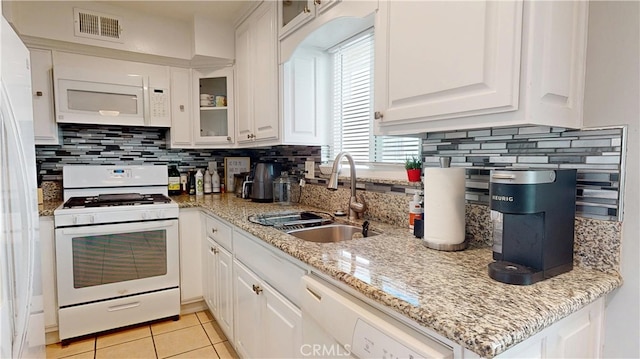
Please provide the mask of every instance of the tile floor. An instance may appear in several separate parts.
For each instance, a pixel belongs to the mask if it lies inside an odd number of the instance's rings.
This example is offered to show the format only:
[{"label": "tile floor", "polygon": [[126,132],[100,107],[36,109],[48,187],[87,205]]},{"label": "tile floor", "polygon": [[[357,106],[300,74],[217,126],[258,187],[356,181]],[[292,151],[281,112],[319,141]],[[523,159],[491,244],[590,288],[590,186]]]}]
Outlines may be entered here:
[{"label": "tile floor", "polygon": [[179,321],[170,320],[143,325],[131,327],[72,342],[63,348],[59,343],[46,346],[46,353],[47,359],[60,358],[74,359],[137,358],[206,358],[217,359],[238,358],[236,353],[211,315],[207,310],[195,313],[181,316]]}]

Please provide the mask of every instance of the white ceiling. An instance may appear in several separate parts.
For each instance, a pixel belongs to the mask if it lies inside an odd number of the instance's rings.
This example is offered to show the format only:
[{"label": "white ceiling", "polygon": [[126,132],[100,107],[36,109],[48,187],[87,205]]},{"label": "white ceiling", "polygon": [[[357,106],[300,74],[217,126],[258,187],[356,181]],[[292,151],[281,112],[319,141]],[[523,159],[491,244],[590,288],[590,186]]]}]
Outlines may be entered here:
[{"label": "white ceiling", "polygon": [[195,14],[200,15],[213,20],[220,20],[230,22],[234,21],[252,1],[250,0],[208,0],[192,1],[158,0],[123,1],[113,0],[101,1],[108,4],[146,13],[147,14],[154,15],[188,21],[192,19]]}]

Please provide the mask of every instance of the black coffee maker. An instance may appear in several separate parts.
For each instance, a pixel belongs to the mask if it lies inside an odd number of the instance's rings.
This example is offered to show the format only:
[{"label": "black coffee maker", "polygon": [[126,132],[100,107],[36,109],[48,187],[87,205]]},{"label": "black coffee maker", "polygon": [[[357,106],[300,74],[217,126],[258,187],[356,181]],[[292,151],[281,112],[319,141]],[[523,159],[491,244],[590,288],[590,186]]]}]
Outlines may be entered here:
[{"label": "black coffee maker", "polygon": [[491,278],[504,283],[520,285],[528,285],[573,269],[573,256],[576,186],[576,170],[570,169],[561,170],[492,170],[490,176],[491,217],[493,230],[493,258],[497,261],[489,264],[488,273]]}]

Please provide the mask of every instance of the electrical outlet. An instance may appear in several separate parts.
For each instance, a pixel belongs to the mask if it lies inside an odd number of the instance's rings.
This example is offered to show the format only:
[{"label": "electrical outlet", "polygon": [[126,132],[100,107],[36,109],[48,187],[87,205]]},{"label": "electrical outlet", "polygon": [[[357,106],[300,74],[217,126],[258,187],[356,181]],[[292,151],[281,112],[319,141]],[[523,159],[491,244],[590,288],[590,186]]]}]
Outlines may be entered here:
[{"label": "electrical outlet", "polygon": [[315,162],[313,161],[305,161],[305,178],[314,178],[315,176]]}]

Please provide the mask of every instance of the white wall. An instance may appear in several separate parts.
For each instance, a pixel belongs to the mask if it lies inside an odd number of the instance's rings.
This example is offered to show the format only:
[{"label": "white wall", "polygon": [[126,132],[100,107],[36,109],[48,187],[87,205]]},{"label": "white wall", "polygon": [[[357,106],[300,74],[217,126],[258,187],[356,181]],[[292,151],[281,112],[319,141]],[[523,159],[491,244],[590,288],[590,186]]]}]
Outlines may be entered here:
[{"label": "white wall", "polygon": [[[12,12],[14,24],[22,35],[103,47],[120,50],[189,60],[192,56],[192,23],[165,18],[156,17],[126,9],[108,5],[104,2],[54,1],[13,1],[12,6]],[[125,43],[121,43],[90,39],[74,36],[73,7],[101,12],[118,16],[122,16],[123,36]]]},{"label": "white wall", "polygon": [[586,127],[628,124],[628,143],[626,159],[626,174],[625,178],[623,234],[621,250],[621,272],[624,282],[623,286],[608,296],[606,310],[604,356],[612,358],[640,358],[640,244],[640,212],[638,203],[640,199],[640,168],[639,134],[640,120],[640,2],[632,1],[591,1],[589,9],[589,22],[586,89],[585,94],[584,118]]}]

